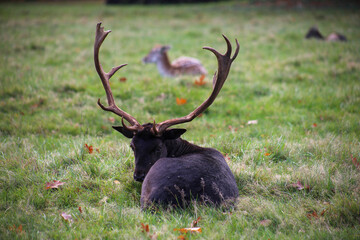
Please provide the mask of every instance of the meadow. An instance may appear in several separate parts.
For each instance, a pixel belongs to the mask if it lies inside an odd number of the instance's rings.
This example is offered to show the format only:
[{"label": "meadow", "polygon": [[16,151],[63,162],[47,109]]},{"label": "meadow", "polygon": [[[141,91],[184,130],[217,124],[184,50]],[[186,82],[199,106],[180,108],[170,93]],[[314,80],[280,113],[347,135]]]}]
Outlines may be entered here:
[{"label": "meadow", "polygon": [[[66,4],[54,3],[0,4],[0,239],[360,239],[360,16],[357,8],[310,8],[294,9],[255,7],[233,2],[196,5],[162,6],[108,6],[98,3]],[[188,129],[183,138],[204,147],[213,147],[222,152],[235,176],[240,193],[237,205],[230,209],[216,208],[195,203],[188,209],[162,209],[156,212],[142,211],[140,207],[141,183],[133,181],[134,157],[129,145],[130,141],[110,127],[121,124],[121,119],[100,109],[97,103],[98,98],[106,102],[105,93],[95,70],[93,60],[93,47],[96,24],[101,21],[106,30],[113,30],[102,45],[100,58],[105,71],[124,63],[129,63],[112,78],[111,85],[117,105],[134,116],[140,123],[157,122],[186,115],[205,100],[211,92],[211,78],[217,67],[215,56],[201,48],[208,45],[224,53],[226,46],[221,34],[225,34],[234,46],[236,37],[240,44],[239,56],[234,62],[227,81],[215,102],[202,116],[189,123],[180,126]],[[173,79],[161,77],[153,65],[144,65],[141,60],[155,44],[171,44],[170,58],[174,59],[183,55],[198,58],[204,65],[209,73],[203,86],[194,84],[198,77],[186,76]],[[329,42],[303,39],[307,30],[315,24],[325,36],[335,31],[346,35],[348,42]],[[177,229],[190,227],[195,219],[202,232],[184,233]],[[65,183],[57,189],[47,189],[46,184],[55,180]],[[186,98],[186,104],[178,105],[175,98]]]}]

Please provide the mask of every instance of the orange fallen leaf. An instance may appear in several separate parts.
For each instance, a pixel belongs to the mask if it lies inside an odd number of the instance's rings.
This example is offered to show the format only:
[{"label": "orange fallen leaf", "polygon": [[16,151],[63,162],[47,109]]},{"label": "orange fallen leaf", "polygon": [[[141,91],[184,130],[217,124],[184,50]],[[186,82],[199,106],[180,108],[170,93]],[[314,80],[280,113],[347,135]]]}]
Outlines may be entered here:
[{"label": "orange fallen leaf", "polygon": [[51,189],[57,188],[56,189],[60,186],[65,184],[65,182],[61,182],[56,180],[53,180],[53,182],[47,182],[46,185],[46,190]]},{"label": "orange fallen leaf", "polygon": [[176,102],[178,105],[182,105],[186,104],[187,100],[182,98],[176,98]]},{"label": "orange fallen leaf", "polygon": [[263,155],[268,156],[270,155],[270,153],[266,153]]},{"label": "orange fallen leaf", "polygon": [[205,79],[205,75],[201,75],[199,79],[200,80],[195,80],[195,85],[200,86],[204,85],[207,83],[203,80]]},{"label": "orange fallen leaf", "polygon": [[186,240],[187,239],[186,236],[182,235],[178,236],[178,239],[182,240]]},{"label": "orange fallen leaf", "polygon": [[127,78],[125,77],[120,77],[119,80],[121,82],[126,82]]},{"label": "orange fallen leaf", "polygon": [[313,128],[317,127],[317,125],[318,124],[314,123],[312,125]]},{"label": "orange fallen leaf", "polygon": [[149,231],[149,226],[147,223],[146,225],[142,223],[141,222],[142,230],[142,231],[148,233]]},{"label": "orange fallen leaf", "polygon": [[21,234],[23,231],[23,226],[21,225],[18,226],[20,227],[16,227],[15,223],[14,225],[9,227],[10,232],[11,231],[14,231]]},{"label": "orange fallen leaf", "polygon": [[90,155],[91,154],[93,153],[93,147],[91,144],[90,146],[86,144],[85,143],[85,147],[88,151]]},{"label": "orange fallen leaf", "polygon": [[192,228],[187,228],[173,229],[173,231],[178,231],[182,233],[193,232],[197,232],[201,233],[202,231],[200,227],[194,227]]}]

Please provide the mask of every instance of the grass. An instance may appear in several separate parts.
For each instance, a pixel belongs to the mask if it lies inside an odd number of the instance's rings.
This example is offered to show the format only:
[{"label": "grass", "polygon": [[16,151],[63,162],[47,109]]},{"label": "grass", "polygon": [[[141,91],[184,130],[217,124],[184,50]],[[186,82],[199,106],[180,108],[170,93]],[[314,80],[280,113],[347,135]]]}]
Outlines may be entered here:
[{"label": "grass", "polygon": [[[360,168],[355,166],[360,157],[360,57],[360,18],[357,9],[336,8],[314,9],[278,9],[246,6],[231,2],[202,5],[160,6],[108,6],[97,4],[0,4],[0,140],[0,239],[175,239],[182,234],[172,229],[187,227],[199,216],[202,233],[184,235],[189,239],[358,239],[360,235]],[[105,95],[93,65],[93,44],[96,24],[99,20],[112,32],[101,47],[101,61],[106,72],[113,66],[125,63],[129,64],[113,77],[112,88],[118,105],[133,115],[142,123],[164,120],[185,115],[207,98],[211,88],[211,76],[206,77],[207,85],[194,87],[194,77],[183,77],[172,79],[160,77],[154,65],[142,65],[141,60],[155,44],[171,44],[172,48],[169,53],[172,59],[184,55],[199,58],[211,74],[216,68],[216,61],[213,55],[200,48],[208,45],[224,52],[226,46],[220,34],[226,34],[233,43],[236,37],[242,46],[228,79],[215,103],[199,118],[183,126],[189,129],[184,138],[199,145],[215,148],[227,155],[228,163],[236,178],[240,192],[239,202],[234,209],[224,210],[194,204],[190,209],[171,211],[166,209],[153,213],[140,210],[140,185],[132,179],[134,164],[128,140],[112,130],[111,126],[121,121],[110,113],[103,112],[96,104],[98,97],[105,101]],[[346,44],[304,40],[306,30],[316,24],[325,35],[335,31],[345,34],[349,40]],[[65,182],[58,190],[45,190],[45,184],[53,180]],[[73,222],[65,221],[60,215],[63,211],[72,215]],[[175,97],[187,98],[187,104],[178,106]],[[96,148],[91,154],[84,148],[85,143]],[[299,181],[305,187],[301,191],[292,185]],[[144,232],[141,223],[149,225],[149,233]],[[258,124],[248,125],[248,120],[258,120]],[[117,81],[121,77],[126,77],[126,82]],[[261,220],[270,220],[263,226]]]}]

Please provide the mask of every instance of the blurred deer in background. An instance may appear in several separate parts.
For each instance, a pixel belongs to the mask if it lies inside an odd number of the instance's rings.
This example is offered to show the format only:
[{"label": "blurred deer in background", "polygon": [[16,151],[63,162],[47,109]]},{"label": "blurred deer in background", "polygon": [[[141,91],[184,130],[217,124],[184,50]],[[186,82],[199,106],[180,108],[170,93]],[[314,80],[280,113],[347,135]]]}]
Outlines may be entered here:
[{"label": "blurred deer in background", "polygon": [[[169,129],[171,126],[192,121],[209,107],[213,103],[221,89],[228,75],[232,63],[237,56],[240,47],[236,39],[236,49],[233,57],[231,57],[232,47],[228,39],[223,36],[227,44],[227,50],[224,56],[211,47],[204,47],[216,56],[218,64],[218,70],[213,77],[214,84],[212,92],[208,99],[186,116],[168,120],[158,123],[148,123],[141,125],[135,118],[118,107],[115,103],[110,87],[109,80],[124,64],[113,68],[107,73],[103,70],[99,60],[99,51],[102,43],[110,31],[105,31],[100,22],[97,24],[94,51],[95,66],[101,80],[107,96],[108,107],[104,106],[99,99],[98,104],[103,110],[112,112],[122,118],[122,126],[113,126],[113,128],[132,140],[130,145],[135,154],[135,163],[134,180],[143,182],[141,193],[141,208],[147,208],[154,205],[173,206],[185,207],[193,200],[199,200],[201,203],[219,205],[235,202],[239,194],[235,179],[222,154],[214,149],[201,147],[190,143],[180,138],[187,129]],[[129,122],[131,126],[125,124],[124,119]]]},{"label": "blurred deer in background", "polygon": [[148,54],[148,55],[143,58],[143,63],[155,63],[161,76],[174,77],[182,75],[206,75],[207,73],[206,69],[202,65],[200,61],[194,58],[186,57],[181,57],[177,59],[172,62],[170,62],[167,52],[170,48],[170,46],[155,46]]}]

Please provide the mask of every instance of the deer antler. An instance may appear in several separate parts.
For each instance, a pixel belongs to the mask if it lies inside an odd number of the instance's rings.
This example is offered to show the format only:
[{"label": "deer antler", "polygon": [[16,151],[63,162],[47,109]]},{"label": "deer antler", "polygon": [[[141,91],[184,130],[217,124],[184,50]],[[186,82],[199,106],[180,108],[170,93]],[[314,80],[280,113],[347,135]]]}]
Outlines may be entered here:
[{"label": "deer antler", "polygon": [[[143,128],[134,117],[119,108],[115,103],[112,92],[110,87],[109,80],[119,69],[127,65],[128,64],[123,64],[112,68],[110,72],[106,73],[103,69],[100,63],[99,58],[99,51],[101,46],[103,42],[107,36],[111,31],[110,30],[106,31],[101,26],[101,22],[99,22],[96,27],[96,34],[94,48],[94,57],[95,67],[101,80],[106,93],[108,103],[109,107],[105,107],[100,101],[100,97],[98,100],[98,104],[103,110],[112,112],[119,116],[123,118],[122,120],[123,126],[129,130],[134,131],[138,131]],[[127,120],[132,126],[127,126],[124,124],[123,119]]]},{"label": "deer antler", "polygon": [[155,125],[157,130],[153,132],[159,135],[171,126],[192,121],[195,118],[203,112],[213,103],[221,89],[227,77],[232,63],[237,56],[239,51],[239,44],[236,38],[236,44],[237,46],[233,57],[231,57],[232,47],[227,37],[223,35],[224,38],[227,44],[227,52],[223,55],[218,52],[214,49],[210,47],[204,47],[203,49],[209,50],[209,51],[213,52],[217,59],[218,63],[218,71],[214,74],[213,81],[213,90],[209,98],[205,101],[197,108],[192,112],[186,116],[179,118],[167,120]]}]

